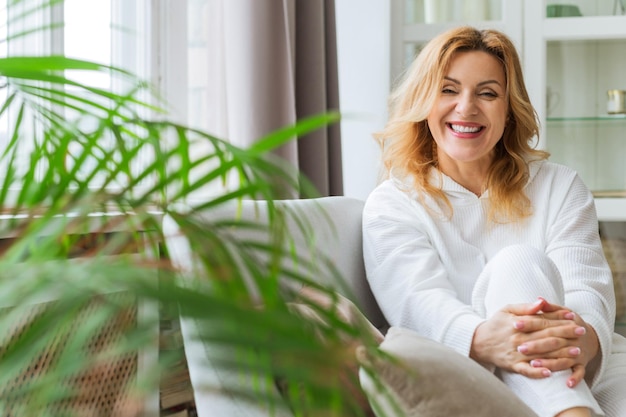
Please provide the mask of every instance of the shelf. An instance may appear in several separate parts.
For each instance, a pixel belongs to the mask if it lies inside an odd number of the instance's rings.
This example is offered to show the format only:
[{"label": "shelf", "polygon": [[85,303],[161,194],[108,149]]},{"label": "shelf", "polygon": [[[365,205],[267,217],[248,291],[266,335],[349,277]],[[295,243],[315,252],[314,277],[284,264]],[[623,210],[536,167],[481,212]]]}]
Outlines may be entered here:
[{"label": "shelf", "polygon": [[592,116],[568,117],[548,117],[547,120],[548,123],[557,122],[593,122],[616,121],[626,121],[626,114],[604,114],[606,115]]},{"label": "shelf", "polygon": [[597,197],[594,199],[599,222],[600,221],[616,221],[621,222],[626,221],[626,198],[612,197]]},{"label": "shelf", "polygon": [[623,39],[626,25],[626,16],[583,16],[579,17],[544,18],[543,22],[543,38],[548,41],[569,40],[582,40]]},{"label": "shelf", "polygon": [[592,192],[595,198],[626,198],[626,190],[595,190]]},{"label": "shelf", "polygon": [[[451,22],[427,23],[414,23],[404,25],[402,29],[402,36],[405,42],[426,43],[431,39],[435,37],[439,34],[445,31],[459,26],[460,22],[449,21]],[[478,22],[472,22],[472,26],[482,29],[491,29],[506,30],[506,25],[500,21],[482,21]]]}]

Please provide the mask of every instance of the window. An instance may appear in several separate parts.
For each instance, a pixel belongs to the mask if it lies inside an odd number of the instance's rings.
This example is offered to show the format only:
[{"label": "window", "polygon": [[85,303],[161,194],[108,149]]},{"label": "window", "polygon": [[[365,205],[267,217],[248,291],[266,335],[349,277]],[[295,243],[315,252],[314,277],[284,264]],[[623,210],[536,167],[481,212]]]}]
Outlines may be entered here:
[{"label": "window", "polygon": [[[64,28],[63,35],[63,51],[66,56],[75,57],[108,65],[112,65],[111,56],[112,32],[111,0],[64,0],[63,7]],[[81,83],[105,89],[111,89],[111,76],[104,73],[85,73],[75,72],[67,76]]]},{"label": "window", "polygon": [[[168,119],[224,137],[225,117],[222,107],[214,105],[217,97],[223,97],[223,83],[219,81],[223,68],[219,63],[220,53],[215,46],[224,47],[221,41],[220,2],[209,0],[15,0],[0,0],[0,39],[9,41],[0,41],[0,57],[26,55],[63,54],[71,58],[83,59],[126,70],[149,82],[154,88],[140,99],[152,103],[154,90],[161,101],[153,104],[166,106]],[[72,71],[65,74],[68,78],[93,87],[121,93],[132,87],[128,81],[103,72],[98,74],[81,71]],[[0,115],[0,155],[9,142],[18,108],[11,108]],[[28,156],[37,140],[38,132],[26,134],[22,131],[21,137],[33,137],[32,143],[19,143],[24,169],[28,169]],[[191,154],[197,157],[211,152],[207,143],[193,143]],[[133,172],[139,174],[152,158],[146,149],[139,164],[133,167]],[[72,120],[78,116],[77,110],[64,109],[65,120]],[[5,162],[0,161],[0,184],[4,181],[7,171]],[[7,99],[7,88],[0,88],[0,100],[3,104]],[[67,150],[72,156],[80,151],[80,144]],[[13,189],[21,190],[21,183],[10,184]],[[160,117],[145,111],[141,115],[147,117]],[[101,185],[96,177],[91,183],[95,186]],[[115,147],[115,142],[112,137],[108,146]],[[29,33],[25,36],[11,37],[21,33]],[[52,3],[52,7],[40,7]],[[21,126],[26,130],[33,127]]]},{"label": "window", "polygon": [[[0,57],[29,55],[58,54],[124,69],[147,81],[151,76],[150,0],[24,0],[18,1],[0,0]],[[70,79],[89,86],[122,94],[131,87],[126,80],[113,76],[109,72],[68,71],[65,75]],[[7,148],[18,112],[18,106],[13,106],[0,115],[0,153]],[[35,142],[27,143],[22,138],[32,137],[34,142],[42,132],[32,131],[32,124],[22,124],[17,167],[28,168],[28,156]],[[79,114],[69,107],[64,109],[64,116],[70,121]],[[5,88],[0,88],[0,102],[5,103],[11,93]],[[6,160],[0,168],[0,181],[4,181]],[[20,183],[13,183],[11,188],[20,189]],[[55,105],[41,101],[49,107]],[[79,89],[74,88],[74,93],[79,94]],[[66,91],[71,92],[73,87],[68,87]],[[143,99],[148,100],[147,92]],[[37,98],[31,100],[36,104]]]}]

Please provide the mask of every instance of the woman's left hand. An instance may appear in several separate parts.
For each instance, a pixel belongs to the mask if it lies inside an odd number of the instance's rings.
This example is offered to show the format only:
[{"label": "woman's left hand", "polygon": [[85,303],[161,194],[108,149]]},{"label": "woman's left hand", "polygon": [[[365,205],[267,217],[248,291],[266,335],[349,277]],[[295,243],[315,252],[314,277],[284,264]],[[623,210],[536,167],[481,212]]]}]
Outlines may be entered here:
[{"label": "woman's left hand", "polygon": [[[563,312],[563,317],[574,321],[578,326],[577,333],[579,337],[560,340],[555,350],[555,338],[542,338],[526,343],[519,351],[528,356],[532,366],[546,368],[554,372],[572,368],[573,373],[566,383],[572,388],[583,380],[587,365],[597,356],[599,349],[599,342],[595,330],[578,315],[565,307],[544,301],[541,312],[548,313]],[[541,329],[532,330],[532,326],[530,322],[524,328],[524,332],[540,331]]]}]

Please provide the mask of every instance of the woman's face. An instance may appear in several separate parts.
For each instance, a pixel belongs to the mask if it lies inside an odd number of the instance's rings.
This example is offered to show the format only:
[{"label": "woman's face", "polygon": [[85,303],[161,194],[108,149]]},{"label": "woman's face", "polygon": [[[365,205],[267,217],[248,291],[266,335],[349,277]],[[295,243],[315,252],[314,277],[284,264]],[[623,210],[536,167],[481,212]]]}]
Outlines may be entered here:
[{"label": "woman's face", "polygon": [[503,66],[499,60],[484,51],[471,51],[454,54],[444,78],[438,96],[427,119],[428,125],[436,143],[439,168],[444,172],[474,168],[484,169],[489,167],[493,160],[493,150],[496,144],[502,137],[508,113],[508,101],[506,93],[506,81]]}]

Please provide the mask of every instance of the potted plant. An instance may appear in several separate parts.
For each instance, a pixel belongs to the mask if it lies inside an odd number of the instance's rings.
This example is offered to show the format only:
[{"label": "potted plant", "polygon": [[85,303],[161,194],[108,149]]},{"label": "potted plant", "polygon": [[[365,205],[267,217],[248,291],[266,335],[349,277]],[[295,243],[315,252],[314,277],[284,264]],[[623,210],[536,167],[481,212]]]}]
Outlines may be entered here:
[{"label": "potted plant", "polygon": [[[284,257],[294,257],[283,249],[288,236],[280,226],[288,214],[269,203],[268,222],[276,244],[252,249],[239,241],[225,241],[219,225],[196,221],[194,214],[237,199],[260,198],[271,202],[288,187],[301,187],[307,180],[286,174],[286,168],[269,156],[268,151],[302,134],[338,120],[337,114],[320,115],[271,134],[246,150],[211,135],[167,120],[167,115],[152,119],[143,115],[145,109],[159,110],[140,98],[150,87],[133,75],[116,68],[58,55],[0,57],[0,75],[7,99],[0,107],[0,115],[11,116],[11,133],[0,155],[1,176],[0,198],[1,276],[0,414],[13,416],[102,415],[140,415],[144,398],[158,388],[158,376],[169,363],[143,370],[140,381],[135,377],[141,364],[136,352],[156,344],[157,314],[142,314],[141,305],[174,309],[183,304],[187,315],[217,314],[220,325],[207,335],[232,350],[234,362],[223,364],[254,375],[272,385],[277,375],[298,387],[285,393],[296,415],[321,409],[327,415],[357,412],[344,383],[320,374],[341,363],[345,354],[340,340],[346,324],[332,328],[342,320],[331,310],[326,312],[325,338],[320,340],[314,320],[306,325],[289,307],[290,296],[278,283]],[[182,286],[163,249],[162,217],[166,215],[180,223],[186,238],[196,250],[195,254],[206,271],[196,279],[211,285]],[[105,72],[122,79],[132,88],[119,94],[78,83],[65,75],[70,70]],[[256,389],[235,393],[252,400],[286,406],[274,389]],[[230,184],[194,207],[185,204],[196,191],[213,184]],[[232,255],[244,256],[252,250],[265,252],[268,262],[238,264]],[[252,297],[243,276],[251,276],[263,283],[260,298]],[[312,277],[303,272],[291,275],[294,281],[313,282]],[[108,396],[108,405],[93,404],[93,396]],[[193,150],[199,142],[211,150],[198,156]],[[365,329],[347,328],[356,337]],[[281,352],[281,360],[268,360],[277,352]],[[253,224],[240,224],[235,227],[260,227]],[[267,339],[268,333],[286,336]]]}]

